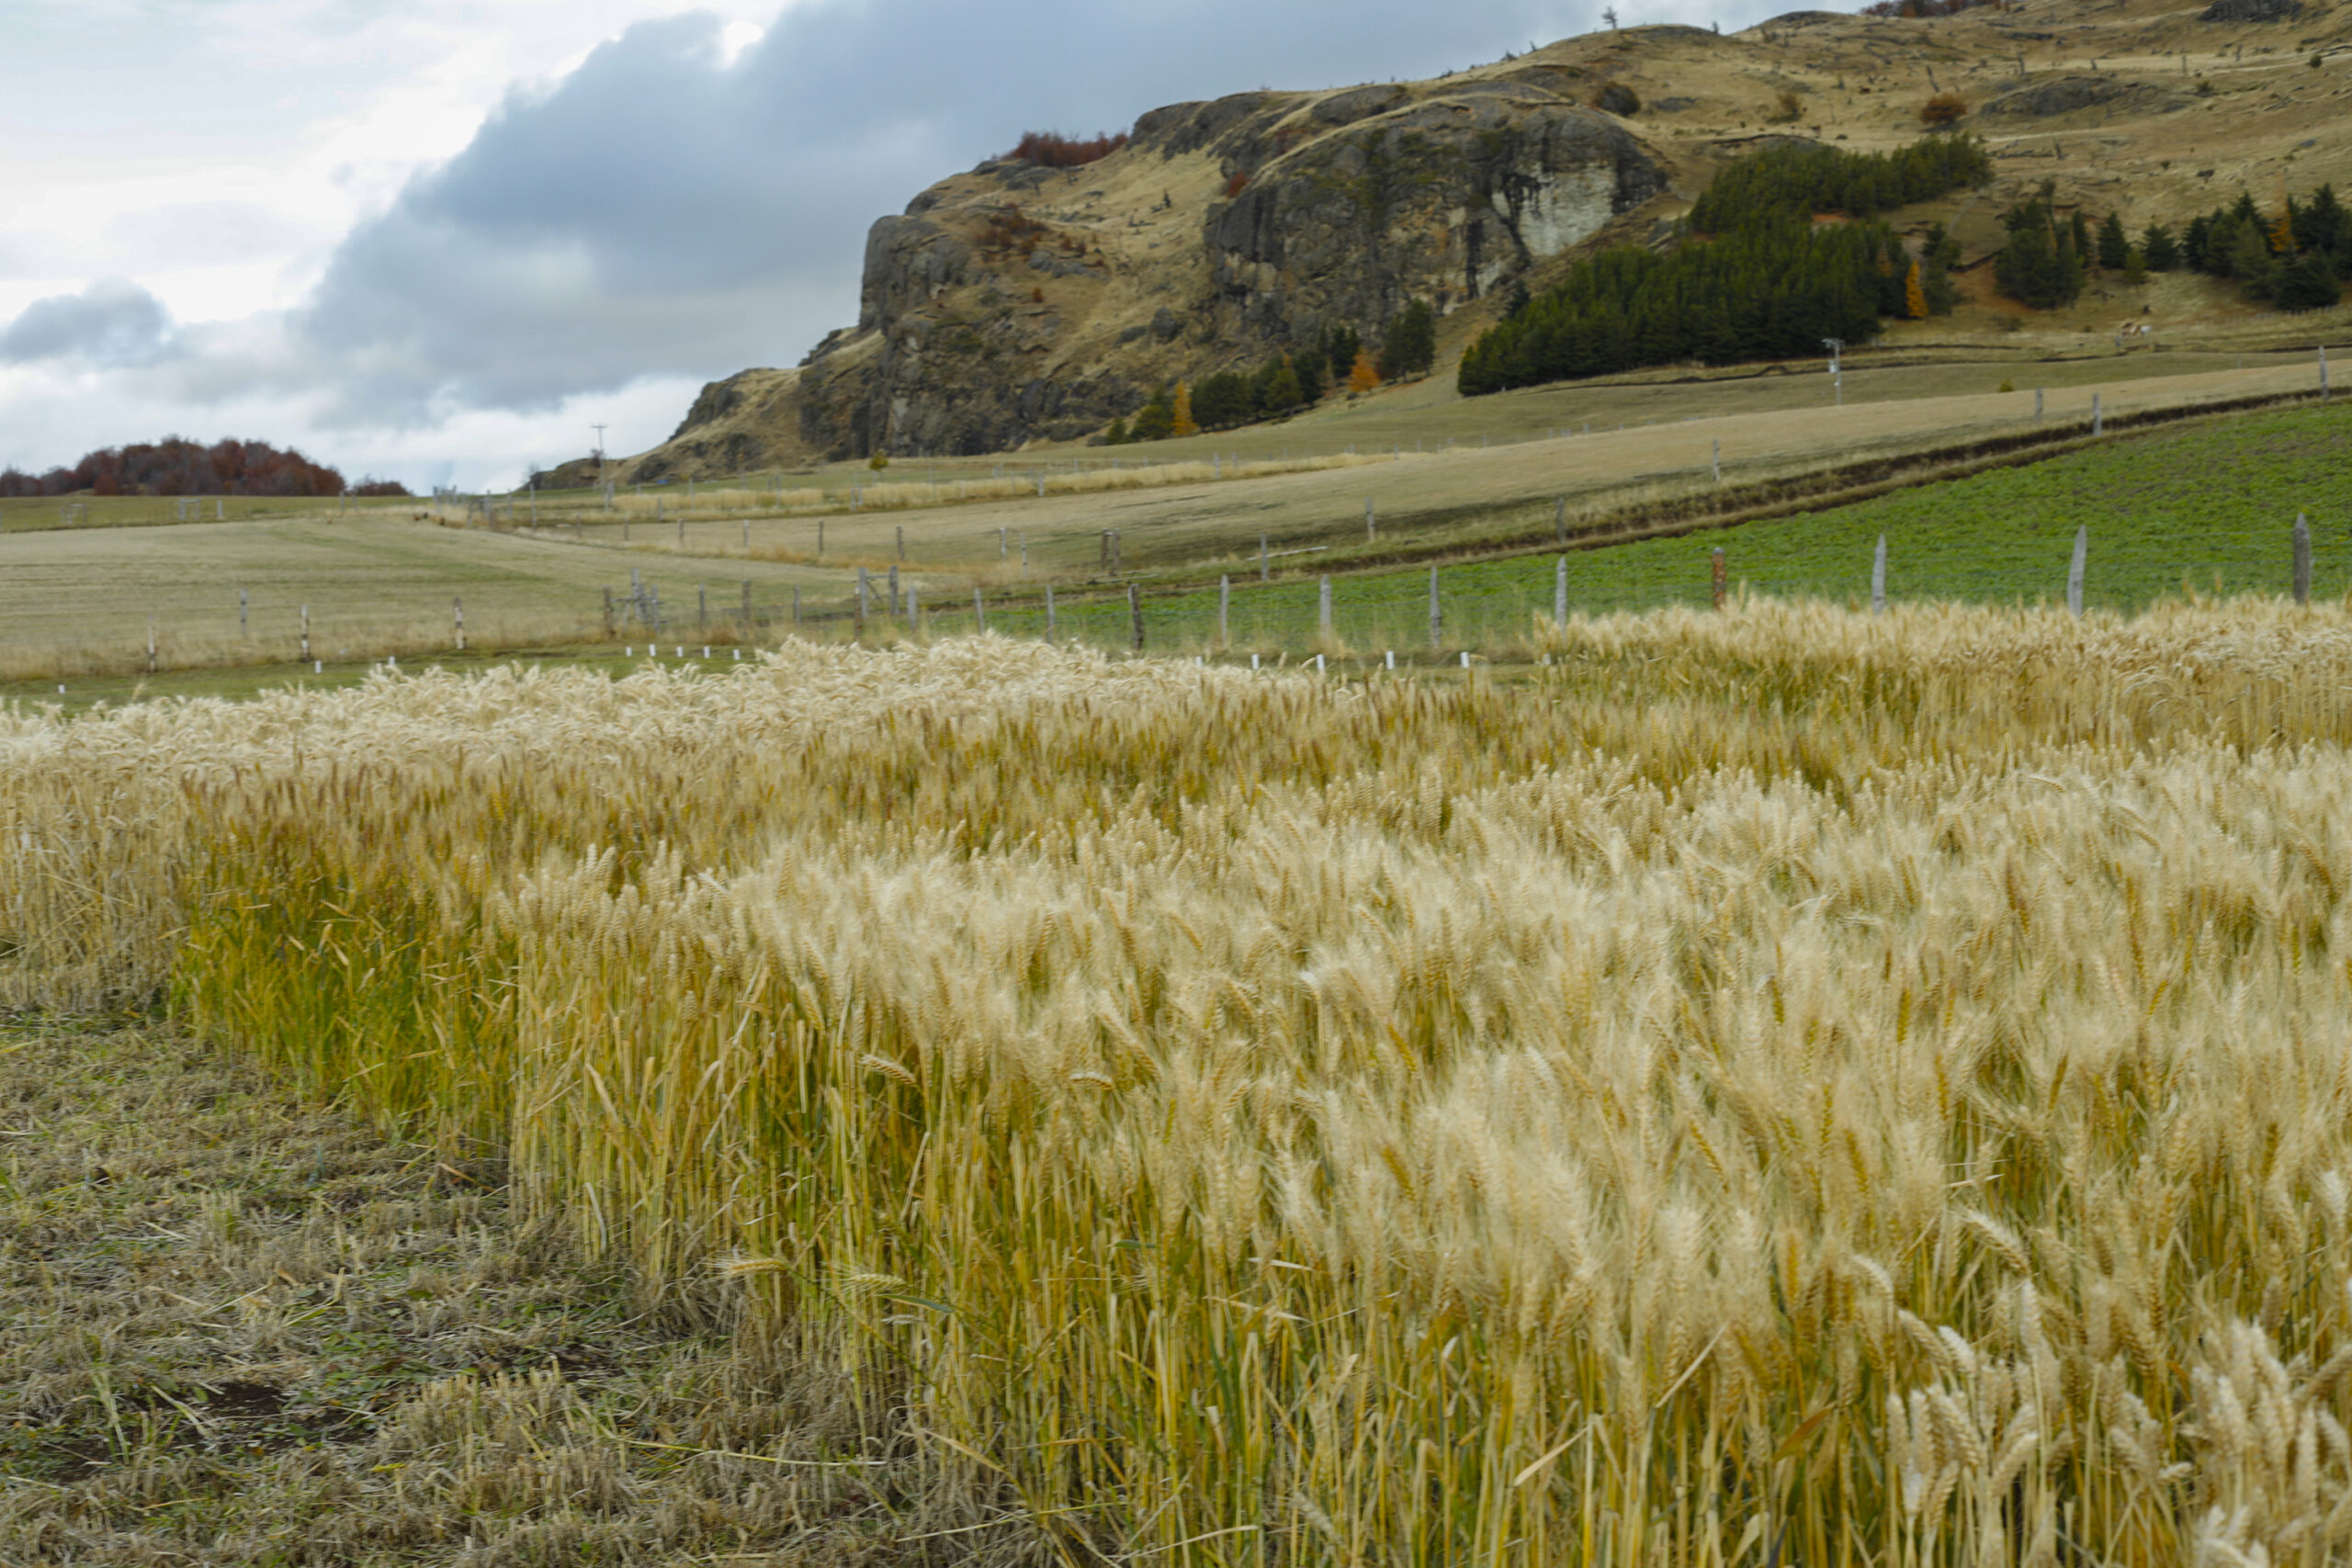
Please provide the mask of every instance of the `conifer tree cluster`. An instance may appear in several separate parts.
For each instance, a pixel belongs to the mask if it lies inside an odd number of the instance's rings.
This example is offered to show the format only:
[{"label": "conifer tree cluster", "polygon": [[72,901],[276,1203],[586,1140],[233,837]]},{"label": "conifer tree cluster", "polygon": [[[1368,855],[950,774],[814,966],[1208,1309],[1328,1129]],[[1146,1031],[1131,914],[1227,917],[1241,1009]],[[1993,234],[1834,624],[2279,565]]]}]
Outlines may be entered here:
[{"label": "conifer tree cluster", "polygon": [[[1862,220],[1886,209],[1989,178],[1989,161],[1973,138],[1932,137],[1892,155],[1859,155],[1824,148],[1773,149],[1744,160],[1721,174],[1693,210],[1683,243],[1662,254],[1639,246],[1618,246],[1576,266],[1565,281],[1526,302],[1474,343],[1462,360],[1457,385],[1465,396],[1692,358],[1713,364],[1815,353],[1825,337],[1860,342],[1875,335],[1880,317],[1949,312],[1956,295],[1947,275],[1959,252],[1938,226],[1915,259],[1889,227]],[[1842,209],[1853,221],[1815,225],[1815,213]]]},{"label": "conifer tree cluster", "polygon": [[1194,384],[1162,383],[1133,421],[1115,419],[1102,437],[1105,446],[1153,441],[1284,416],[1320,401],[1337,383],[1349,391],[1369,390],[1386,380],[1429,373],[1435,357],[1435,312],[1426,301],[1412,300],[1388,321],[1376,355],[1352,326],[1334,322],[1286,355],[1277,355],[1252,371],[1236,370],[1215,373]]},{"label": "conifer tree cluster", "polygon": [[2177,243],[2167,232],[2163,237],[2170,263],[2159,264],[2154,243],[2160,231],[2152,228],[2148,236],[2148,265],[2162,271],[2176,264],[2239,282],[2250,297],[2290,310],[2326,308],[2341,301],[2344,282],[2352,276],[2352,212],[2340,202],[2330,186],[2324,185],[2301,202],[2288,195],[2283,212],[2267,217],[2245,193],[2234,205],[2192,220]]},{"label": "conifer tree cluster", "polygon": [[2324,308],[2340,302],[2343,282],[2352,276],[2352,214],[2325,185],[2301,203],[2290,195],[2281,212],[2266,214],[2243,192],[2235,204],[2192,220],[2179,235],[2164,223],[2151,223],[2133,243],[2117,213],[2110,213],[2093,231],[2080,211],[2062,224],[2052,209],[2053,183],[2045,181],[2037,197],[2003,215],[2011,238],[1996,262],[1996,281],[2001,291],[2033,307],[2048,308],[2069,302],[2080,293],[2086,273],[2094,266],[2137,283],[2149,272],[2167,272],[2185,267],[2240,282],[2249,297],[2293,310]]},{"label": "conifer tree cluster", "polygon": [[1979,186],[1992,178],[1991,160],[1982,142],[1970,136],[1930,135],[1906,148],[1886,154],[1860,154],[1821,145],[1770,148],[1736,162],[1717,175],[1689,215],[1689,228],[1701,234],[1720,235],[1751,229],[1772,220],[1836,212],[1858,220],[1960,188]]},{"label": "conifer tree cluster", "polygon": [[1995,286],[2007,296],[2035,309],[2052,309],[2071,302],[2080,295],[2094,250],[2086,220],[2078,210],[2068,223],[2060,223],[2052,201],[2054,182],[2045,182],[2037,197],[2010,208],[2000,219],[2010,236],[1995,261]]}]

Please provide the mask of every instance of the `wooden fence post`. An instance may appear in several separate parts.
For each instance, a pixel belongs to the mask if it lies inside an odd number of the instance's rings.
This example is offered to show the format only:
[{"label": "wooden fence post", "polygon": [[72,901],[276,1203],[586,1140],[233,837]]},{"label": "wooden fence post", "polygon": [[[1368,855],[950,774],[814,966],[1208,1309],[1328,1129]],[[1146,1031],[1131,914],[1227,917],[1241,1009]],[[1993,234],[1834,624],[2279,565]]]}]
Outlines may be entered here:
[{"label": "wooden fence post", "polygon": [[1441,646],[1442,634],[1442,616],[1439,585],[1439,570],[1433,564],[1430,570],[1429,589],[1429,635],[1430,647],[1434,649]]},{"label": "wooden fence post", "polygon": [[707,634],[708,624],[707,585],[697,584],[697,631]]},{"label": "wooden fence post", "polygon": [[1718,546],[1711,551],[1711,598],[1713,608],[1720,612],[1724,607],[1727,583],[1727,565],[1724,547]]},{"label": "wooden fence post", "polygon": [[1376,516],[1374,502],[1371,497],[1365,500],[1365,523],[1368,543],[1376,539]]},{"label": "wooden fence post", "polygon": [[2299,512],[2292,534],[2292,574],[2294,601],[2300,606],[2307,606],[2310,599],[2312,577],[2312,550],[2310,532],[2306,516]]},{"label": "wooden fence post", "polygon": [[903,562],[906,558],[906,551],[903,524],[896,525],[896,551],[898,559]]},{"label": "wooden fence post", "polygon": [[607,584],[603,591],[603,625],[605,637],[608,639],[616,632],[615,607],[612,588]]},{"label": "wooden fence post", "polygon": [[2067,581],[2067,596],[2069,611],[2076,617],[2083,614],[2087,547],[2087,525],[2078,525]]},{"label": "wooden fence post", "polygon": [[1131,582],[1128,586],[1128,601],[1131,621],[1133,648],[1137,652],[1141,652],[1145,646],[1145,626],[1138,585]]},{"label": "wooden fence post", "polygon": [[2037,388],[2034,394],[2035,405],[2034,419],[2037,423],[2042,423],[2044,413],[2044,389]]},{"label": "wooden fence post", "polygon": [[802,622],[800,590],[797,584],[791,591],[791,622],[797,632]]},{"label": "wooden fence post", "polygon": [[1054,593],[1051,586],[1047,584],[1045,592],[1046,626],[1046,639],[1050,643],[1056,640],[1057,632]]},{"label": "wooden fence post", "polygon": [[467,641],[461,596],[453,596],[453,615],[456,648],[458,652],[466,652]]},{"label": "wooden fence post", "polygon": [[148,625],[146,658],[146,671],[151,675],[156,673],[158,665],[157,627],[156,618],[151,615]]},{"label": "wooden fence post", "polygon": [[311,649],[310,629],[310,617],[308,606],[300,606],[300,657],[307,661],[311,659]]},{"label": "wooden fence post", "polygon": [[2092,406],[2092,434],[2094,437],[2101,436],[2103,433],[2103,413],[2101,395],[2094,391]]},{"label": "wooden fence post", "polygon": [[1267,536],[1261,532],[1259,554],[1260,579],[1262,583],[1270,581],[1270,559]]},{"label": "wooden fence post", "polygon": [[1328,575],[1321,578],[1319,584],[1318,604],[1318,633],[1320,637],[1328,641],[1332,636],[1332,588],[1330,580]]},{"label": "wooden fence post", "polygon": [[887,586],[887,599],[888,614],[894,617],[900,615],[902,604],[899,568],[894,564],[888,569]]},{"label": "wooden fence post", "polygon": [[1720,438],[1713,440],[1711,455],[1711,463],[1713,482],[1720,484],[1722,480],[1720,448]]},{"label": "wooden fence post", "polygon": [[1878,538],[1874,557],[1871,580],[1871,610],[1874,615],[1883,615],[1886,605],[1885,581],[1888,554],[1886,536],[1883,532]]},{"label": "wooden fence post", "polygon": [[751,544],[749,533],[749,518],[741,520],[741,536],[742,548],[748,553]]},{"label": "wooden fence post", "polygon": [[1567,615],[1567,560],[1566,556],[1560,556],[1555,562],[1554,609],[1554,618],[1556,624],[1564,626]]}]

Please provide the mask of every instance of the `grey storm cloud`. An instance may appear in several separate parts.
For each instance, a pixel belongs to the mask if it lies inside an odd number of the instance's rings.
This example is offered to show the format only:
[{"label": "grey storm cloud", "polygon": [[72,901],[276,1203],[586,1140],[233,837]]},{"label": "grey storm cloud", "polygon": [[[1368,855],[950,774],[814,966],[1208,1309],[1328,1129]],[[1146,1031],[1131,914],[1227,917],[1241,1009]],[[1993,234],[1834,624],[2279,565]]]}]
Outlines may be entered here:
[{"label": "grey storm cloud", "polygon": [[33,301],[0,333],[0,363],[74,362],[106,367],[151,364],[164,353],[173,329],[169,314],[158,299],[139,285],[117,276],[96,280],[80,293],[52,296]]},{"label": "grey storm cloud", "polygon": [[413,181],[389,209],[345,237],[312,299],[288,322],[292,339],[332,377],[340,420],[409,423],[449,405],[537,410],[649,375],[717,376],[751,364],[791,363],[826,330],[854,320],[865,229],[937,179],[1009,147],[1023,130],[1116,130],[1159,105],[1269,85],[1307,87],[1433,73],[1584,28],[1589,10],[1512,0],[1359,0],[1352,4],[1053,0],[999,7],[955,0],[812,0],[786,10],[758,43],[727,61],[715,18],[697,14],[636,26],[556,84],[512,96],[458,157]]}]

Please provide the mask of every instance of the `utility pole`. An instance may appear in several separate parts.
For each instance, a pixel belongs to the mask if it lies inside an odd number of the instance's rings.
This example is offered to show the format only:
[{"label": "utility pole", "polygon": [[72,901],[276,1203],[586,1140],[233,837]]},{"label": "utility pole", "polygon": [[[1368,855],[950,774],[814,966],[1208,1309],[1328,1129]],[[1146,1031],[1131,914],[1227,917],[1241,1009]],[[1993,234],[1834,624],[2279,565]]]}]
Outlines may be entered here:
[{"label": "utility pole", "polygon": [[591,426],[596,433],[597,438],[594,455],[597,462],[597,482],[600,492],[604,486],[605,477],[605,433],[607,427],[605,423],[594,423]]}]

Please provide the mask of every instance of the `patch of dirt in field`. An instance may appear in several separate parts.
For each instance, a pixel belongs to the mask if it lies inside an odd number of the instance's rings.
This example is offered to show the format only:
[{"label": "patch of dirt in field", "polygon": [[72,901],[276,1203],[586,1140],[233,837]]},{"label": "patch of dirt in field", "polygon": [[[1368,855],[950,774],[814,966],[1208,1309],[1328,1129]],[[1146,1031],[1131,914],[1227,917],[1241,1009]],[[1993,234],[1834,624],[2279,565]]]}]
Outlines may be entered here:
[{"label": "patch of dirt in field", "polygon": [[729,1347],[633,1313],[619,1280],[582,1264],[550,1231],[514,1223],[494,1162],[451,1163],[287,1100],[257,1074],[160,1025],[0,1021],[0,1563],[175,1564],[888,1563],[1018,1560],[1028,1534],[921,1486],[926,1466],[908,1438],[876,1440],[838,1378],[778,1372]]}]

